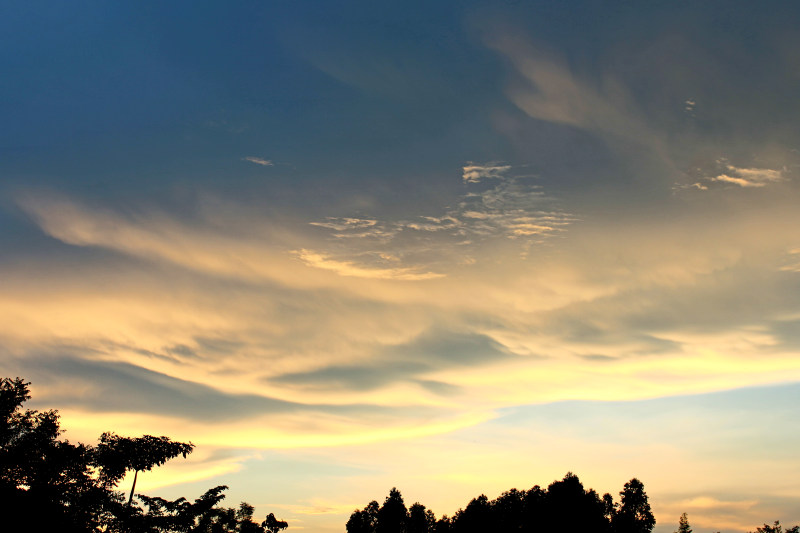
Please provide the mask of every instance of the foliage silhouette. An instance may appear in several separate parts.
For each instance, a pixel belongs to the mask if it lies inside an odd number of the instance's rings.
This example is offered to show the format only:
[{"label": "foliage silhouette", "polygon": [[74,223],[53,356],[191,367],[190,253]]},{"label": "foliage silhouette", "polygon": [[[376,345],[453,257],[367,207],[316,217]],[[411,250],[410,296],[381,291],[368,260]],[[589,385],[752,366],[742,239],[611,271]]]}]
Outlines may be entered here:
[{"label": "foliage silhouette", "polygon": [[[0,500],[3,504],[3,529],[9,531],[58,531],[62,533],[276,533],[288,527],[287,523],[276,519],[272,513],[260,525],[253,521],[254,508],[245,502],[236,509],[219,507],[227,486],[214,487],[191,503],[184,498],[171,501],[161,498],[134,494],[137,471],[147,471],[179,455],[186,456],[195,447],[190,443],[175,442],[166,437],[145,436],[133,438],[104,433],[98,445],[73,444],[58,438],[62,432],[57,411],[22,410],[22,406],[30,397],[29,384],[20,378],[0,378]],[[127,500],[115,487],[128,470],[134,470],[134,484]]]}]

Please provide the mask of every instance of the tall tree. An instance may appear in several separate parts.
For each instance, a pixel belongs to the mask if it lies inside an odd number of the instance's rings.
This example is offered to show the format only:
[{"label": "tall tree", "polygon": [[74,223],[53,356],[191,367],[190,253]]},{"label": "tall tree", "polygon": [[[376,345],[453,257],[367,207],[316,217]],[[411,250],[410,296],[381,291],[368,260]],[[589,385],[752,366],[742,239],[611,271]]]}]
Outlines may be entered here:
[{"label": "tall tree", "polygon": [[435,527],[436,521],[435,517],[432,511],[426,508],[423,504],[416,502],[409,507],[407,521],[406,533],[433,533]]},{"label": "tall tree", "polygon": [[346,525],[346,529],[347,533],[375,533],[377,526],[378,514],[380,506],[377,501],[372,500],[363,510],[357,510],[352,513]]},{"label": "tall tree", "polygon": [[147,435],[135,438],[122,437],[110,432],[101,434],[100,441],[97,447],[97,460],[101,468],[101,480],[110,485],[115,485],[129,469],[134,471],[134,478],[128,500],[129,506],[132,500],[139,471],[150,471],[153,467],[162,465],[171,459],[181,455],[185,458],[194,448],[194,444],[171,441],[168,437],[162,436],[158,437]]},{"label": "tall tree", "polygon": [[614,533],[650,533],[655,525],[655,519],[650,507],[642,482],[634,478],[625,484],[622,492],[620,492],[621,498],[621,502],[619,508],[613,517],[612,524]]},{"label": "tall tree", "polygon": [[594,533],[602,533],[608,530],[609,525],[605,517],[605,505],[594,490],[585,490],[579,479],[575,474],[568,472],[562,480],[554,482],[549,486],[545,497],[546,507],[543,514],[545,530],[557,530],[563,528],[565,523],[569,524],[565,528],[571,531],[590,531]]},{"label": "tall tree", "polygon": [[687,513],[683,512],[679,519],[679,525],[678,529],[676,533],[692,533],[692,530],[689,524],[688,519]]},{"label": "tall tree", "polygon": [[378,512],[377,521],[376,533],[406,533],[407,511],[401,494],[396,488],[392,488],[385,501]]}]

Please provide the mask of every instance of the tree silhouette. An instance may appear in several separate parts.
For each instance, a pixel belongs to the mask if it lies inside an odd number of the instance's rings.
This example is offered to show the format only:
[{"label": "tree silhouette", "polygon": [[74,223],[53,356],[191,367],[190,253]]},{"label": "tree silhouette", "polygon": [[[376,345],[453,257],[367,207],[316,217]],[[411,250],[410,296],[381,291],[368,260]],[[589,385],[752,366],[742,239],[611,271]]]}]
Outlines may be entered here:
[{"label": "tree silhouette", "polygon": [[500,495],[492,504],[495,524],[498,531],[519,531],[522,527],[525,517],[526,493],[513,488]]},{"label": "tree silhouette", "polygon": [[638,479],[634,478],[625,484],[622,492],[620,492],[621,498],[621,503],[619,508],[612,520],[612,525],[614,533],[650,533],[655,525],[655,519],[653,515],[642,483]]},{"label": "tree silhouette", "polygon": [[493,510],[491,504],[486,496],[482,494],[469,502],[465,509],[457,511],[453,518],[453,531],[460,533],[484,533],[496,530]]},{"label": "tree silhouette", "polygon": [[436,523],[434,531],[437,533],[450,533],[452,530],[452,519],[447,516],[448,515],[443,515]]},{"label": "tree silhouette", "polygon": [[377,501],[372,500],[363,510],[357,510],[352,513],[346,525],[346,529],[347,533],[373,533],[376,531],[380,506]]},{"label": "tree silhouette", "polygon": [[408,511],[406,533],[433,533],[436,523],[436,519],[433,512],[417,501],[416,503],[412,504]]},{"label": "tree silhouette", "polygon": [[546,490],[541,488],[539,485],[536,485],[524,493],[524,505],[522,522],[523,524],[523,530],[535,531],[541,529],[541,524],[545,515],[547,504],[546,498],[547,494]]},{"label": "tree silhouette", "polygon": [[605,516],[606,506],[594,490],[585,490],[579,479],[575,474],[568,472],[562,480],[553,482],[548,488],[545,498],[545,509],[542,514],[544,529],[553,530],[562,528],[566,520],[569,525],[567,529],[577,531],[590,531],[600,533],[608,531],[609,524]]},{"label": "tree silhouette", "polygon": [[282,530],[288,528],[287,522],[276,519],[273,513],[270,513],[266,518],[266,519],[261,525],[267,533],[278,533]]},{"label": "tree silhouette", "polygon": [[676,533],[692,533],[691,527],[689,526],[687,513],[682,513],[679,519],[679,525],[678,529]]},{"label": "tree silhouette", "polygon": [[407,510],[401,494],[396,488],[392,488],[384,503],[378,511],[376,533],[405,533],[407,518]]},{"label": "tree silhouette", "polygon": [[107,432],[101,435],[100,442],[97,447],[97,460],[101,468],[101,480],[108,485],[115,485],[124,475],[129,470],[135,470],[134,478],[128,501],[129,506],[132,500],[139,471],[150,471],[153,467],[162,465],[171,459],[181,455],[185,458],[193,450],[194,445],[190,443],[175,442],[164,436],[157,437],[148,435],[136,438],[123,437]]}]

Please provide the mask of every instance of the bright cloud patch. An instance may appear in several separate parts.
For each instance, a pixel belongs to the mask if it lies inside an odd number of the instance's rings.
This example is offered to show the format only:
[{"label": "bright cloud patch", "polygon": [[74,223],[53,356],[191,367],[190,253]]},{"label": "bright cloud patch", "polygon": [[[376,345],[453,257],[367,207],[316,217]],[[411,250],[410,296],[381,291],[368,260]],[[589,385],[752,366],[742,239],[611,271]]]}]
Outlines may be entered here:
[{"label": "bright cloud patch", "polygon": [[511,166],[505,165],[484,164],[484,165],[470,163],[463,167],[462,179],[466,183],[477,183],[485,179],[496,179],[503,178],[507,172],[511,170]]},{"label": "bright cloud patch", "polygon": [[782,181],[784,179],[782,170],[777,170],[762,168],[738,168],[732,165],[727,165],[728,173],[719,174],[718,176],[710,178],[711,181],[728,183],[744,187],[763,187],[768,184]]},{"label": "bright cloud patch", "polygon": [[265,159],[257,157],[251,157],[246,157],[242,160],[246,161],[262,166],[274,166],[274,163],[270,160]]},{"label": "bright cloud patch", "polygon": [[690,184],[677,185],[675,190],[696,190],[705,191],[715,188],[736,188],[757,189],[789,180],[788,172],[785,167],[780,169],[749,167],[737,167],[723,158],[716,161],[707,168],[697,168],[691,173],[697,181]]},{"label": "bright cloud patch", "polygon": [[307,250],[301,250],[296,252],[299,257],[308,265],[314,267],[332,271],[344,276],[379,279],[389,279],[411,281],[417,281],[436,278],[443,277],[443,274],[431,272],[418,272],[412,269],[406,268],[368,268],[360,266],[348,261],[338,261],[330,258],[324,254],[317,253]]}]

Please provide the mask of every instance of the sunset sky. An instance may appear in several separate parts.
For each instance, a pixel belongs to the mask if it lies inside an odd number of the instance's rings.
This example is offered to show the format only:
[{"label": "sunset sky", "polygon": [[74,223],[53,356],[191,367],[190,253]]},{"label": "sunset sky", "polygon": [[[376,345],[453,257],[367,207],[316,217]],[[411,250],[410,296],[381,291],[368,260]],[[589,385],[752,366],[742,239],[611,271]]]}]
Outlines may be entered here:
[{"label": "sunset sky", "polygon": [[343,532],[349,513],[397,487],[406,499],[448,516],[483,492],[492,499],[511,487],[545,486],[570,470],[598,492],[617,494],[631,477],[642,479],[657,519],[656,533],[674,532],[684,511],[695,533],[746,532],[765,522],[800,523],[800,11],[797,2],[404,1],[45,1],[3,2],[0,20],[0,375],[32,381],[32,409],[59,409],[68,440],[93,443],[104,430],[132,436],[155,434],[195,443],[195,453],[139,477],[137,488],[150,495],[195,498],[214,485],[230,485],[226,505],[249,501],[261,518],[271,512],[290,523],[289,531]]}]

